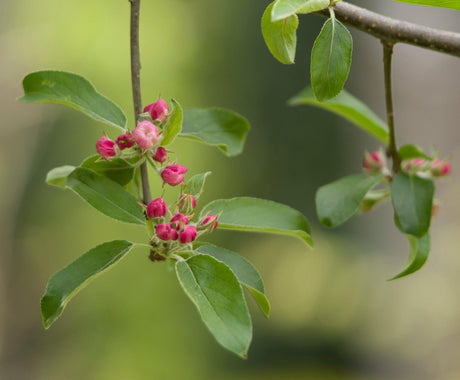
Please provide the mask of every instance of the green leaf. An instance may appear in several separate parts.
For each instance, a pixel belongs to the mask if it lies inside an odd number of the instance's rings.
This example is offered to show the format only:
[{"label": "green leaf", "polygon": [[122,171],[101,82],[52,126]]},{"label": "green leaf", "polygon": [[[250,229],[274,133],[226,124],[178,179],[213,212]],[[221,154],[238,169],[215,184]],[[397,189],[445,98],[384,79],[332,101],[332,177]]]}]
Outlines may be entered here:
[{"label": "green leaf", "polygon": [[432,206],[434,191],[434,184],[432,180],[418,177],[418,176],[400,172],[394,176],[391,186],[391,193],[393,206],[400,230],[404,233],[418,237],[421,237],[428,232],[431,220],[432,210]]},{"label": "green leaf", "polygon": [[138,200],[120,185],[104,176],[100,175],[89,169],[85,168],[76,168],[69,176],[67,180],[67,186],[95,208],[106,215],[115,219],[128,223],[144,225],[145,221],[142,207],[138,204]]},{"label": "green leaf", "polygon": [[124,257],[130,251],[134,244],[130,242],[122,240],[117,240],[104,243],[92,249],[70,264],[52,276],[48,282],[46,288],[45,293],[41,300],[41,310],[44,327],[48,328],[62,313],[67,304],[71,299],[74,296],[94,279]]},{"label": "green leaf", "polygon": [[197,198],[199,198],[199,197],[203,191],[207,176],[211,174],[210,170],[209,172],[197,174],[191,177],[187,182],[185,191],[186,193],[190,193]]},{"label": "green leaf", "polygon": [[183,128],[180,136],[189,138],[215,146],[228,156],[235,156],[242,152],[247,132],[250,128],[248,121],[240,115],[228,110],[215,108],[209,109],[192,109],[184,111],[184,117]]},{"label": "green leaf", "polygon": [[409,256],[408,261],[404,270],[396,276],[390,279],[389,281],[404,277],[413,273],[417,271],[422,268],[427,260],[430,251],[431,241],[430,236],[427,232],[423,237],[419,238],[409,235],[407,235],[410,245],[410,252]]},{"label": "green leaf", "polygon": [[123,111],[113,102],[96,91],[93,85],[87,80],[79,75],[71,73],[59,71],[39,71],[28,75],[23,79],[23,84],[25,95],[18,100],[28,103],[45,102],[49,102],[66,105],[78,110],[99,121],[125,130],[127,121]]},{"label": "green leaf", "polygon": [[245,359],[252,337],[252,324],[242,289],[234,273],[223,263],[208,255],[196,255],[186,260],[178,261],[176,265],[176,272],[180,283],[187,295],[198,309],[203,321],[211,333],[222,346]]},{"label": "green leaf", "polygon": [[277,21],[272,22],[271,17],[271,13],[274,3],[271,3],[267,8],[264,13],[261,24],[262,32],[265,42],[272,55],[283,64],[290,64],[294,63],[295,57],[297,38],[296,33],[298,26],[298,19],[295,14],[291,15],[285,19],[281,19]]},{"label": "green leaf", "polygon": [[410,159],[419,158],[430,159],[430,157],[426,155],[420,147],[416,145],[409,144],[407,145],[401,146],[398,152],[399,158],[400,156],[401,161]]},{"label": "green leaf", "polygon": [[288,17],[296,13],[303,13],[303,14],[315,12],[327,8],[330,4],[330,0],[278,0],[274,2],[273,9],[271,12],[271,21],[277,21]]},{"label": "green leaf", "polygon": [[182,129],[183,115],[183,111],[179,103],[175,100],[171,98],[171,104],[172,108],[171,113],[166,122],[164,126],[162,136],[161,145],[164,146],[171,144],[174,140],[176,136],[180,133]]},{"label": "green leaf", "polygon": [[217,200],[210,203],[201,211],[201,217],[210,212],[216,215],[221,214],[218,219],[218,228],[224,229],[263,232],[295,236],[303,240],[307,245],[312,246],[312,242],[308,223],[304,216],[298,211],[288,206],[268,200],[248,197],[241,197],[224,200]]},{"label": "green leaf", "polygon": [[316,97],[319,101],[324,101],[335,97],[341,92],[347,79],[350,70],[351,64],[353,45],[352,36],[344,25],[335,19],[328,19],[325,23],[321,31],[314,44],[311,55],[311,82],[314,93]]},{"label": "green leaf", "polygon": [[270,305],[265,293],[264,285],[261,276],[253,265],[247,260],[235,252],[222,248],[210,245],[203,245],[198,248],[197,251],[203,254],[207,254],[224,263],[231,269],[238,279],[240,283],[247,287],[253,295],[264,314],[268,317],[270,313]]},{"label": "green leaf", "polygon": [[349,219],[358,211],[363,200],[368,192],[383,180],[384,175],[375,176],[361,175],[353,175],[342,178],[319,188],[316,194],[316,207],[318,216],[321,223],[328,227],[335,227],[343,223]]},{"label": "green leaf", "polygon": [[380,119],[370,108],[345,90],[343,90],[334,98],[324,102],[317,101],[311,87],[307,87],[298,94],[289,100],[288,104],[293,106],[297,105],[308,104],[325,109],[341,116],[354,124],[386,144],[389,142],[389,135],[388,128],[385,122]]},{"label": "green leaf", "polygon": [[460,10],[460,0],[396,0],[396,1],[408,3],[421,5],[430,6],[440,7],[453,9]]},{"label": "green leaf", "polygon": [[68,176],[75,168],[74,166],[66,165],[65,166],[57,167],[51,170],[47,173],[46,179],[46,183],[53,186],[59,187],[65,189],[66,185],[67,178]]},{"label": "green leaf", "polygon": [[134,167],[130,163],[123,159],[119,158],[114,158],[107,160],[102,159],[100,155],[95,155],[87,158],[81,165],[81,167],[87,168],[112,180],[118,183],[123,186],[130,182],[132,180],[134,173]]}]

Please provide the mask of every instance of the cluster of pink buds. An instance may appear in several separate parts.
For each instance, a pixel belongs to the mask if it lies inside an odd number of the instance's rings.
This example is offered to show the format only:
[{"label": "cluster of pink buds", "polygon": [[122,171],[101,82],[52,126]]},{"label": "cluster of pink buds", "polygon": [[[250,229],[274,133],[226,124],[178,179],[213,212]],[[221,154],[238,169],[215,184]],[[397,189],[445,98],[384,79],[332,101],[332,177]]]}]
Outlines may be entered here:
[{"label": "cluster of pink buds", "polygon": [[421,158],[413,158],[415,159],[406,160],[402,162],[402,168],[405,172],[412,173],[416,173],[422,176],[435,177],[443,177],[449,175],[451,172],[451,165],[448,161],[437,158],[433,160]]},{"label": "cluster of pink buds", "polygon": [[386,159],[385,155],[382,149],[370,153],[366,151],[364,155],[363,166],[364,171],[370,174],[388,174]]}]

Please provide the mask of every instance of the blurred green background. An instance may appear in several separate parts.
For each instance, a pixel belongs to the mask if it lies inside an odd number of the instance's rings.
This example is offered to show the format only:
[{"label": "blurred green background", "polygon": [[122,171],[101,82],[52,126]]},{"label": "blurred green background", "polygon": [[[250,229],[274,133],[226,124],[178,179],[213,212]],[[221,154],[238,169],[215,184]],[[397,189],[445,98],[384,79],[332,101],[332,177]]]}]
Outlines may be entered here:
[{"label": "blurred green background", "polygon": [[[79,73],[91,80],[98,90],[119,104],[132,119],[129,55],[129,1],[0,0],[0,236],[2,244],[0,259],[0,379],[277,379],[460,379],[460,281],[458,176],[459,158],[460,60],[408,46],[396,46],[394,64],[396,115],[400,143],[415,142],[428,149],[434,144],[442,154],[453,154],[454,173],[451,180],[438,186],[437,195],[445,201],[433,225],[433,248],[426,268],[409,278],[386,283],[406,262],[408,245],[393,226],[389,204],[331,231],[318,225],[314,209],[314,193],[319,186],[345,175],[360,171],[363,150],[378,148],[377,143],[339,118],[312,107],[287,108],[286,100],[308,84],[308,56],[323,19],[311,15],[301,17],[297,61],[295,66],[281,66],[267,51],[260,32],[260,19],[268,0],[194,0],[142,1],[141,27],[142,87],[144,104],[154,101],[159,96],[177,98],[185,108],[218,106],[230,108],[248,117],[252,126],[243,155],[229,160],[212,148],[182,139],[173,146],[181,163],[185,163],[192,173],[212,171],[202,202],[240,195],[259,196],[291,205],[305,213],[312,225],[316,248],[312,252],[295,239],[240,233],[216,232],[212,239],[246,256],[261,270],[272,307],[272,316],[266,320],[251,300],[250,305],[254,320],[254,340],[246,362],[221,349],[210,336],[167,265],[148,261],[145,250],[136,249],[118,266],[94,282],[70,303],[60,320],[47,332],[41,325],[39,301],[50,275],[98,243],[119,238],[142,242],[145,232],[103,217],[73,194],[44,185],[46,171],[62,164],[77,164],[95,151],[94,143],[104,130],[114,138],[116,131],[106,128],[72,110],[53,105],[24,105],[14,100],[22,94],[21,79],[29,72],[44,69],[58,69]],[[384,117],[383,81],[380,45],[370,37],[352,31],[355,41],[354,61],[347,87]],[[401,4],[389,0],[369,1],[353,1],[384,13],[424,24],[460,32],[459,12]],[[151,183],[158,193],[159,182]]]}]

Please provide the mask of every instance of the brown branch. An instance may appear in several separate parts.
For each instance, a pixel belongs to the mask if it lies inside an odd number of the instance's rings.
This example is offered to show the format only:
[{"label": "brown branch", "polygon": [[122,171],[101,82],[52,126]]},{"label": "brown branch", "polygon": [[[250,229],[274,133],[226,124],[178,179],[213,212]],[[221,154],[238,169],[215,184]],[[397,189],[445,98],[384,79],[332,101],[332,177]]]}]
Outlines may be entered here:
[{"label": "brown branch", "polygon": [[[131,75],[133,99],[135,116],[135,121],[137,122],[140,114],[142,113],[142,107],[140,83],[140,73],[141,65],[140,60],[139,37],[139,24],[140,0],[129,0],[131,4],[130,44],[131,50]],[[148,204],[151,200],[151,196],[146,161],[140,166],[143,194],[143,200],[144,204]]]},{"label": "brown branch", "polygon": [[[456,33],[423,26],[387,17],[354,5],[342,1],[334,5],[336,18],[345,24],[378,38],[395,44],[399,42],[409,44],[460,57],[460,33]],[[326,9],[315,13],[325,17],[329,17],[329,11]]]}]

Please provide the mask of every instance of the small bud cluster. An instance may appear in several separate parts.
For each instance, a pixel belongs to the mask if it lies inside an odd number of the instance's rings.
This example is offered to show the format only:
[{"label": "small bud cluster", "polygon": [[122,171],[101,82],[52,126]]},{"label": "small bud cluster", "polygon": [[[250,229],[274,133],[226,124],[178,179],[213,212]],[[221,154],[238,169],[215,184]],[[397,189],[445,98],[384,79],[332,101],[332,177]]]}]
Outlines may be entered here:
[{"label": "small bud cluster", "polygon": [[403,171],[410,173],[416,174],[423,177],[443,177],[448,176],[451,172],[451,165],[448,161],[437,158],[433,159],[415,158],[414,159],[406,160],[402,162],[401,166]]},{"label": "small bud cluster", "polygon": [[363,166],[364,171],[370,174],[389,174],[389,171],[387,167],[387,163],[385,155],[382,149],[370,153],[366,151],[364,155]]}]

